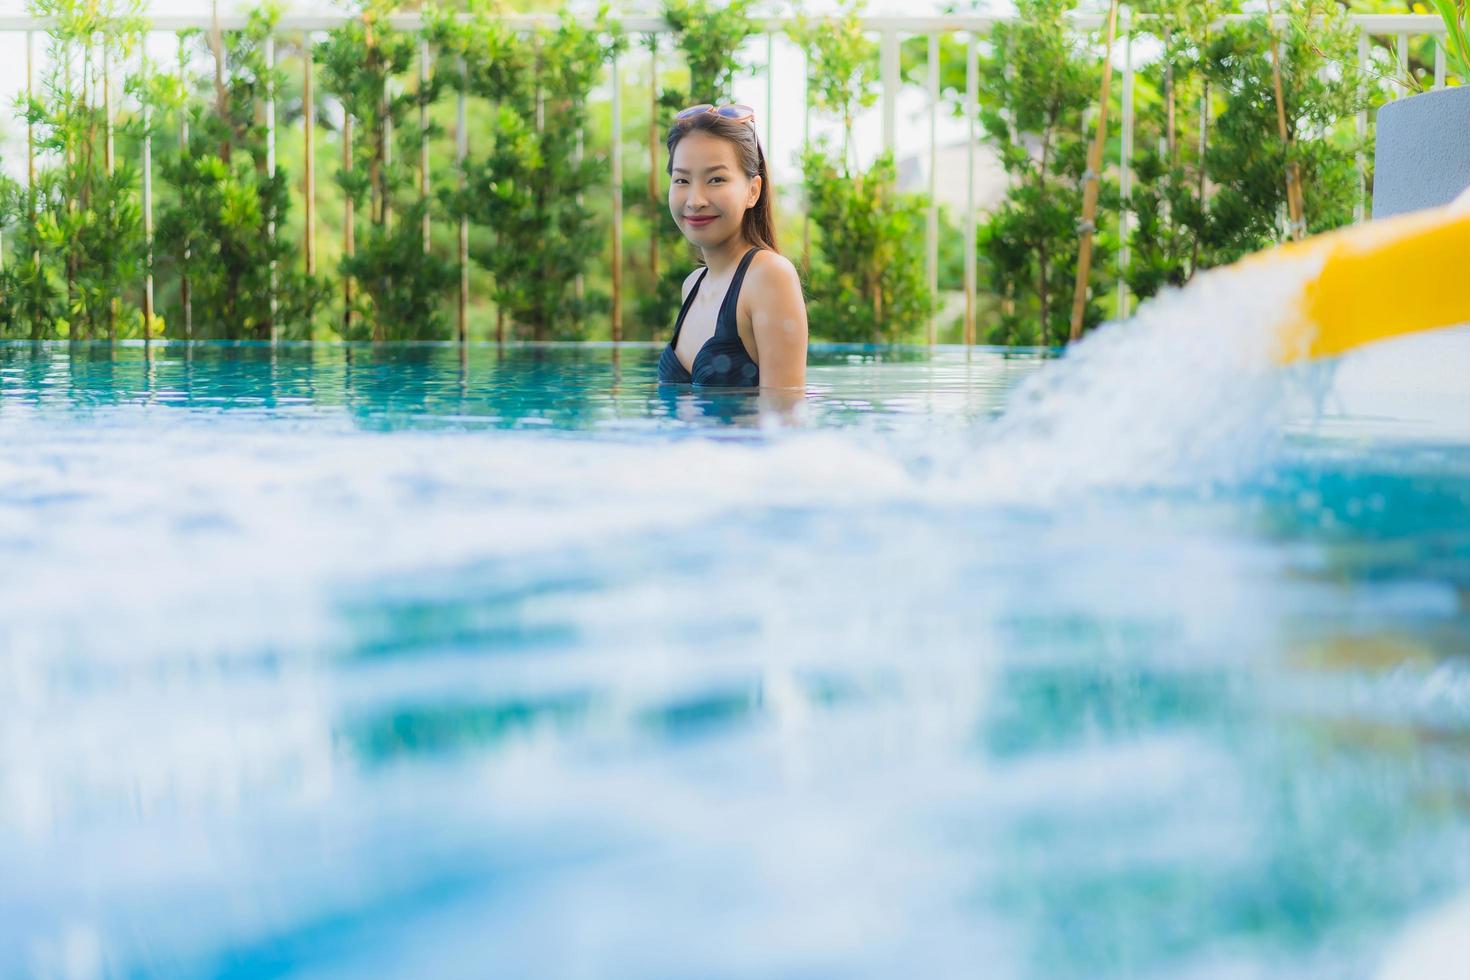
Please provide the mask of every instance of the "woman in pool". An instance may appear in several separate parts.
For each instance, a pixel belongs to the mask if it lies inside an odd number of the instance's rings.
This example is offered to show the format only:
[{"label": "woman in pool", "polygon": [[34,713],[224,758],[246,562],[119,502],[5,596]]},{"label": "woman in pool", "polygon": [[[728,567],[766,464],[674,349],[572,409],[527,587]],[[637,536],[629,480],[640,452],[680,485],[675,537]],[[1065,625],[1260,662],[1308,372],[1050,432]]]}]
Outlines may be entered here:
[{"label": "woman in pool", "polygon": [[697,105],[679,112],[667,137],[670,212],[686,238],[701,251],[705,264],[685,277],[682,305],[671,341],[660,357],[658,375],[660,383],[800,389],[805,385],[808,322],[799,277],[793,264],[776,249],[768,170],[754,129],[754,111],[745,105]]}]

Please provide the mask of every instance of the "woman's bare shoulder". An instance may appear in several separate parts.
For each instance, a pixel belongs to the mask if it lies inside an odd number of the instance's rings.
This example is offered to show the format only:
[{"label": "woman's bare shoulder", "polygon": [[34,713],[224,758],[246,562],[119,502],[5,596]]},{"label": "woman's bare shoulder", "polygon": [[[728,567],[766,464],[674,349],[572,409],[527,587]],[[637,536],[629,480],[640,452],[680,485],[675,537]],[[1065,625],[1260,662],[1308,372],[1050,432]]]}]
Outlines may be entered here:
[{"label": "woman's bare shoulder", "polygon": [[794,284],[800,292],[800,275],[795,265],[786,256],[768,249],[762,249],[753,257],[747,276],[755,278],[757,282],[765,285],[776,284]]}]

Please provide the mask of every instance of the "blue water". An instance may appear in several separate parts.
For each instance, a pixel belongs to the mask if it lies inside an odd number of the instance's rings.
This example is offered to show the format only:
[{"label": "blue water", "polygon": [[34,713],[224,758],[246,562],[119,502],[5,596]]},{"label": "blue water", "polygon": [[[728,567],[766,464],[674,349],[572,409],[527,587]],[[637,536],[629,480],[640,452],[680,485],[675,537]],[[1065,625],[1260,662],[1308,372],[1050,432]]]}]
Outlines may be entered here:
[{"label": "blue water", "polygon": [[1066,372],[1032,353],[817,348],[804,400],[657,387],[651,347],[404,347],[0,344],[0,977],[1387,977],[1407,930],[1470,891],[1470,419],[1455,388],[1393,390],[1367,361],[1288,378],[1267,369],[1164,367],[1124,346]]}]

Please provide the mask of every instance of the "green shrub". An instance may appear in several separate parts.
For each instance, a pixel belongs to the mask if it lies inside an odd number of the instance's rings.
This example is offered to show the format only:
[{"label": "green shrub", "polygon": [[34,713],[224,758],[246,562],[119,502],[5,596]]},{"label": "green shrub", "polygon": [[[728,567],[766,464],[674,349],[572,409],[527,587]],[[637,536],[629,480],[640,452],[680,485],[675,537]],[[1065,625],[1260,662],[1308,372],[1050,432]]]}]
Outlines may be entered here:
[{"label": "green shrub", "polygon": [[575,135],[587,122],[586,100],[604,65],[625,42],[604,5],[586,27],[564,9],[555,29],[538,28],[527,35],[516,35],[479,7],[468,23],[442,19],[435,28],[434,41],[447,56],[464,59],[467,92],[488,99],[495,109],[487,146],[466,162],[466,191],[451,196],[452,210],[494,230],[492,243],[474,257],[495,276],[495,301],[535,341],[579,337],[589,314],[610,309],[606,296],[594,293],[577,297],[574,283],[601,251],[603,241],[601,217],[577,196],[600,188],[610,167],[605,156],[590,153],[577,160]]},{"label": "green shrub", "polygon": [[143,321],[133,300],[142,281],[144,246],[136,167],[115,152],[124,126],[137,124],[132,120],[119,121],[110,133],[105,102],[94,94],[107,82],[114,106],[124,90],[135,83],[144,22],[141,16],[142,0],[32,0],[27,9],[35,16],[53,18],[48,66],[34,98],[20,100],[24,119],[35,127],[37,155],[54,154],[57,162],[40,170],[33,193],[11,184],[1,198],[5,212],[0,221],[16,229],[0,287],[7,299],[0,307],[0,329],[10,336],[86,338],[139,335]]},{"label": "green shrub", "polygon": [[[339,273],[352,278],[362,289],[346,312],[344,331],[349,340],[365,334],[375,340],[404,339],[445,339],[448,329],[443,304],[455,274],[450,263],[423,249],[422,217],[434,200],[418,195],[414,171],[420,139],[431,135],[420,131],[418,107],[434,103],[441,83],[437,72],[425,86],[401,86],[402,77],[417,63],[418,36],[393,29],[387,19],[397,6],[390,0],[360,0],[359,17],[334,30],[316,48],[324,88],[337,98],[354,122],[352,167],[339,169],[338,180],[356,212],[367,220],[356,222],[356,254],[343,257]],[[362,326],[351,326],[360,317]]]},{"label": "green shrub", "polygon": [[[1063,343],[1069,335],[1079,247],[1079,234],[1090,127],[1084,124],[1087,111],[1095,106],[1100,88],[1100,45],[1086,47],[1067,22],[1077,0],[1018,0],[1018,21],[997,23],[990,37],[990,52],[980,58],[981,118],[988,142],[997,149],[1011,184],[1006,201],[980,225],[978,244],[993,292],[1004,300],[1000,320],[987,336],[993,342],[1051,345]],[[1103,175],[1094,237],[1091,293],[1083,316],[1088,328],[1103,319],[1101,299],[1116,246],[1116,185]]]},{"label": "green shrub", "polygon": [[[222,63],[210,99],[198,101],[199,81],[183,72],[183,85],[153,92],[162,108],[174,103],[187,117],[188,143],[181,148],[170,141],[158,141],[158,175],[171,192],[159,207],[155,251],[161,273],[172,272],[181,287],[168,317],[176,335],[211,338],[267,340],[280,335],[310,336],[308,320],[321,288],[307,279],[298,262],[296,244],[273,232],[285,223],[290,207],[288,172],[281,166],[272,175],[267,168],[267,133],[256,107],[282,87],[282,72],[267,65],[265,43],[279,18],[279,9],[263,8],[250,12],[247,28],[219,38]],[[181,37],[181,63],[188,46],[197,35]],[[189,303],[188,317],[183,310],[186,289]]]},{"label": "green shrub", "polygon": [[876,103],[877,46],[863,34],[857,12],[862,0],[847,0],[839,18],[813,21],[801,15],[788,33],[806,51],[811,67],[808,81],[815,109],[833,114],[843,121],[841,152],[824,140],[804,147],[801,158],[810,219],[820,232],[808,285],[811,335],[832,341],[888,343],[914,339],[934,307],[924,274],[923,197],[897,193],[895,165],[891,153],[882,153],[865,173],[854,166],[851,133],[857,112]]}]

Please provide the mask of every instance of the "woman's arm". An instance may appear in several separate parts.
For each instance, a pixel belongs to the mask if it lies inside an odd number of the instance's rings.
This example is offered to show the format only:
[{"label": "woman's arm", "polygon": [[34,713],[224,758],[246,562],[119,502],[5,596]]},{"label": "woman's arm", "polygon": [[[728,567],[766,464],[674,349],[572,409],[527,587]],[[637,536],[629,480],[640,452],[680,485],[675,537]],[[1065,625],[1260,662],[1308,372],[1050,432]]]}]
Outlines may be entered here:
[{"label": "woman's arm", "polygon": [[805,386],[808,336],[807,314],[798,273],[789,259],[775,253],[760,252],[747,277],[751,322],[758,354],[761,388],[801,389]]}]

